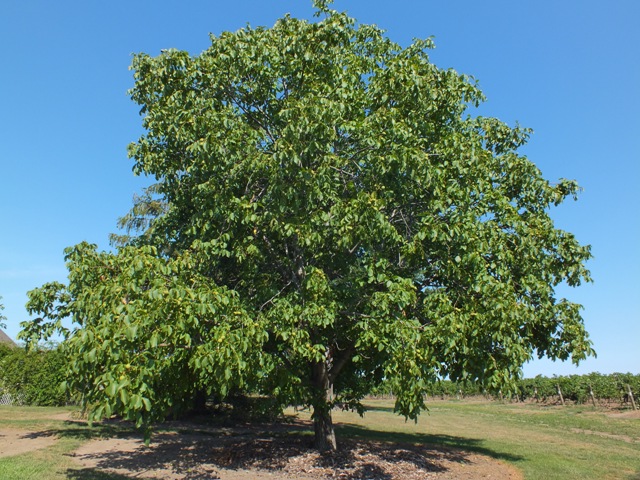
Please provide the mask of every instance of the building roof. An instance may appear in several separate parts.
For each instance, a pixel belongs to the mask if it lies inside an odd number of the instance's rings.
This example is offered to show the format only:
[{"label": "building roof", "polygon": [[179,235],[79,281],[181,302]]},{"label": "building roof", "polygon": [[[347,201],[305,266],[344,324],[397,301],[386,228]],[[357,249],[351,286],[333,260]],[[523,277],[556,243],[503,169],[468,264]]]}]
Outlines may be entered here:
[{"label": "building roof", "polygon": [[8,344],[11,346],[17,346],[15,342],[7,335],[1,330],[0,331],[0,343],[4,344]]}]

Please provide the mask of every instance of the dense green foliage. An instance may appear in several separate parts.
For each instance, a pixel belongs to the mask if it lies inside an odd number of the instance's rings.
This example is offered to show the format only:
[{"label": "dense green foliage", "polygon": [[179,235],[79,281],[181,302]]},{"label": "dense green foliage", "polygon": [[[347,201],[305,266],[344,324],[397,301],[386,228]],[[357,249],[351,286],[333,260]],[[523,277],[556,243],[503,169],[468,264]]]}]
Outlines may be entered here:
[{"label": "dense green foliage", "polygon": [[83,403],[92,407],[95,418],[119,414],[141,426],[163,418],[168,414],[189,409],[193,398],[199,389],[208,386],[208,393],[225,396],[232,387],[244,387],[245,370],[258,370],[260,358],[254,346],[262,343],[265,335],[242,308],[234,291],[218,286],[207,277],[198,274],[193,267],[193,260],[186,254],[173,261],[159,257],[153,247],[135,248],[126,246],[117,255],[96,252],[94,246],[81,244],[67,251],[69,271],[69,287],[51,283],[30,293],[30,304],[52,305],[52,310],[43,312],[49,318],[65,319],[72,308],[74,319],[83,323],[85,327],[70,334],[61,324],[46,324],[39,318],[25,326],[29,329],[57,327],[67,338],[60,348],[71,361],[67,384],[71,390],[81,392]]},{"label": "dense green foliage", "polygon": [[593,353],[577,305],[555,296],[555,287],[563,281],[573,287],[590,278],[584,264],[591,254],[570,233],[556,229],[547,211],[578,192],[575,181],[548,182],[530,160],[516,152],[527,140],[530,131],[489,118],[471,117],[467,110],[483,101],[482,94],[470,77],[436,67],[428,59],[431,40],[419,40],[405,49],[389,40],[379,28],[357,22],[316,2],[321,20],[313,23],[286,16],[270,28],[246,28],[211,38],[211,47],[197,56],[171,49],[156,57],[135,55],[133,100],[140,105],[146,133],[129,148],[135,172],[154,176],[158,183],[140,198],[124,222],[140,235],[115,239],[122,246],[117,253],[98,252],[95,246],[81,244],[66,250],[69,284],[50,283],[30,293],[29,310],[43,317],[25,325],[23,336],[29,341],[59,330],[67,337],[63,346],[72,363],[68,386],[79,391],[95,417],[117,413],[144,425],[186,407],[199,392],[223,396],[233,390],[247,390],[275,398],[280,403],[312,404],[318,445],[334,449],[330,413],[334,401],[360,409],[360,400],[385,379],[394,386],[397,412],[414,419],[424,407],[424,392],[436,378],[468,379],[496,390],[519,375],[522,364],[535,355],[578,361]]},{"label": "dense green foliage", "polygon": [[66,377],[66,361],[60,350],[56,348],[42,348],[29,351],[0,344],[0,388],[4,393],[8,393],[25,405],[46,406],[61,406],[67,404],[69,400],[69,394],[60,388]]}]

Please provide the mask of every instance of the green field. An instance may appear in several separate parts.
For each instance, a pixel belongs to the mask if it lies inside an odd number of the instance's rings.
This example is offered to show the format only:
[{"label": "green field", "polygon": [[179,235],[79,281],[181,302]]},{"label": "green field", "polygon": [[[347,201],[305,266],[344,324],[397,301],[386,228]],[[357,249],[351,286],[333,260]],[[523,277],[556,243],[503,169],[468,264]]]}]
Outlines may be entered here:
[{"label": "green field", "polygon": [[[480,453],[508,462],[524,473],[525,479],[640,479],[640,416],[627,411],[611,412],[597,411],[589,407],[563,407],[467,401],[429,401],[430,412],[422,416],[417,424],[393,415],[391,401],[373,400],[368,402],[370,409],[362,419],[356,413],[336,411],[333,417],[338,426],[338,438],[368,438],[383,441],[442,445]],[[98,436],[106,436],[124,434],[122,427],[98,426],[91,429],[81,423],[65,421],[62,416],[68,409],[28,407],[0,407],[0,429],[15,428],[45,431],[56,435],[60,439],[50,447],[25,454],[0,458],[0,479],[48,479],[89,478],[122,479],[120,475],[100,474],[94,471],[88,476],[78,470],[69,454],[86,440]],[[297,416],[303,419],[308,418],[309,412],[297,412]]]},{"label": "green field", "polygon": [[417,425],[392,415],[389,401],[369,401],[372,408],[362,419],[351,413],[335,413],[335,420],[341,424],[340,435],[364,435],[389,440],[441,444],[482,453],[509,462],[523,472],[526,480],[561,479],[640,479],[640,416],[627,413],[597,411],[589,407],[545,407],[532,404],[503,404],[496,402],[436,401],[428,403],[430,412],[420,418]]}]

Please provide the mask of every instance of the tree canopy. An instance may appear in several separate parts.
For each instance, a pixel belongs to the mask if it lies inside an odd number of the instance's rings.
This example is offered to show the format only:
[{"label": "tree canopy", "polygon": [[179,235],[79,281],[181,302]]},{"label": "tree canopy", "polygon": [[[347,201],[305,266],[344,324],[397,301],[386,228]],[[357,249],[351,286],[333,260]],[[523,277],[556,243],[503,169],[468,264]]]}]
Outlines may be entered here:
[{"label": "tree canopy", "polygon": [[211,37],[211,47],[197,55],[170,49],[157,56],[136,54],[132,65],[135,81],[130,97],[140,106],[145,134],[128,148],[136,173],[154,176],[157,184],[138,200],[123,224],[137,234],[118,238],[118,252],[99,252],[96,246],[83,243],[66,250],[69,284],[52,283],[30,292],[28,309],[42,317],[24,325],[23,337],[31,340],[58,330],[66,336],[63,345],[72,363],[68,386],[79,392],[95,419],[117,413],[145,427],[188,404],[198,390],[222,396],[235,389],[272,396],[283,405],[294,402],[313,405],[317,447],[336,448],[330,412],[336,403],[361,410],[360,399],[383,381],[393,385],[398,413],[414,419],[424,407],[425,386],[441,377],[480,382],[488,388],[500,388],[519,375],[523,364],[535,355],[578,362],[593,352],[577,304],[557,297],[555,289],[562,282],[574,287],[590,279],[585,264],[591,253],[570,234],[555,227],[548,210],[579,191],[576,182],[563,179],[554,184],[543,178],[538,168],[517,150],[528,140],[530,130],[468,113],[485,99],[473,78],[439,68],[429,61],[430,38],[403,47],[391,41],[379,27],[361,24],[317,1],[318,20],[311,22],[286,16],[270,28],[246,28]]}]

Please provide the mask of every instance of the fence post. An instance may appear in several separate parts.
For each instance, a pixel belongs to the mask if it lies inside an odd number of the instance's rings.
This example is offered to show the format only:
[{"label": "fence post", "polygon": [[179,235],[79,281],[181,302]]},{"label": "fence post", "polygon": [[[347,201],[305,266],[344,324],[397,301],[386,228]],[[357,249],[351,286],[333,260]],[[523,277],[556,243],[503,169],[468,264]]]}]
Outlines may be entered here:
[{"label": "fence post", "polygon": [[638,408],[635,402],[633,394],[631,388],[629,384],[627,384],[628,395],[630,399],[634,410],[637,410]]},{"label": "fence post", "polygon": [[594,407],[596,407],[596,403],[594,395],[591,384],[589,384],[590,390],[589,389],[589,394],[590,396]]},{"label": "fence post", "polygon": [[561,402],[562,405],[565,406],[565,403],[559,383],[557,385],[557,392],[560,398]]}]

